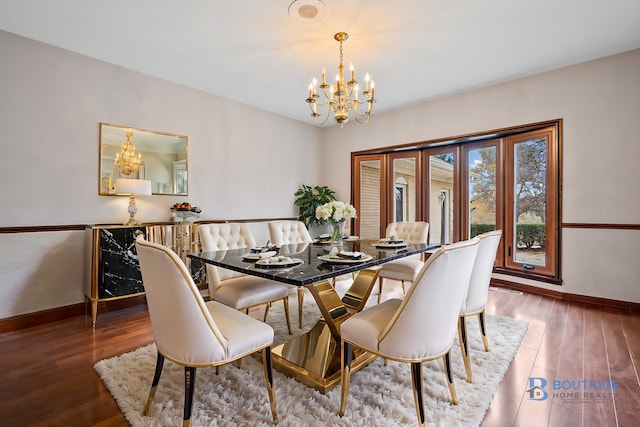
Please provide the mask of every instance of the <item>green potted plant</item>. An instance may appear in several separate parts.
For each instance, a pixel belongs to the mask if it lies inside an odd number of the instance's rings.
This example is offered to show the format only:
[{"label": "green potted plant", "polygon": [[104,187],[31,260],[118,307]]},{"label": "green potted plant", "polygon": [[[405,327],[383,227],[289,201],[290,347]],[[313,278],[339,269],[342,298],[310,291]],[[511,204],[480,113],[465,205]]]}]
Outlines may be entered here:
[{"label": "green potted plant", "polygon": [[298,219],[304,223],[309,228],[314,225],[320,225],[325,223],[325,221],[321,219],[317,219],[315,215],[317,207],[329,202],[336,200],[335,192],[326,186],[317,186],[313,187],[305,185],[302,185],[295,193],[296,198],[293,204],[299,208]]}]

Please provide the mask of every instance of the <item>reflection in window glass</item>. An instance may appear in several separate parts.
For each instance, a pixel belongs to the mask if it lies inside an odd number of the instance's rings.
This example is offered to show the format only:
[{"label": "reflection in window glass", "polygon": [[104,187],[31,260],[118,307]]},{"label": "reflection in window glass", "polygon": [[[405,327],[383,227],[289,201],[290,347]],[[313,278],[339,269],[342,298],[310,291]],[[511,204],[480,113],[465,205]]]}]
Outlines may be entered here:
[{"label": "reflection in window glass", "polygon": [[546,175],[546,169],[547,147],[546,138],[537,138],[514,144],[514,217],[515,229],[513,247],[515,252],[513,257],[516,262],[542,266],[546,265],[545,245],[546,239],[545,221],[547,192]]},{"label": "reflection in window glass", "polygon": [[429,186],[431,199],[429,205],[429,221],[430,225],[429,234],[429,243],[434,243],[445,244],[453,242],[454,225],[453,227],[454,209],[454,166],[455,156],[453,152],[438,154],[429,156],[430,181]]},{"label": "reflection in window glass", "polygon": [[496,146],[490,146],[477,149],[469,150],[468,155],[468,178],[469,200],[468,211],[469,225],[468,234],[470,238],[486,232],[495,230],[497,218],[496,209],[497,198],[496,163]]},{"label": "reflection in window glass", "polygon": [[[395,211],[394,222],[402,222],[407,220],[407,195],[409,183],[407,181],[404,177],[400,177],[396,180],[395,189]],[[415,208],[414,211],[415,214]]]},{"label": "reflection in window glass", "polygon": [[416,157],[405,157],[394,159],[392,164],[393,170],[393,178],[395,186],[394,208],[393,206],[394,218],[391,220],[397,222],[408,221],[416,221]]},{"label": "reflection in window glass", "polygon": [[360,237],[364,239],[372,239],[376,240],[380,238],[380,217],[381,203],[380,196],[382,180],[381,173],[381,162],[377,160],[373,161],[364,161],[360,162],[360,202],[358,215],[360,219]]}]

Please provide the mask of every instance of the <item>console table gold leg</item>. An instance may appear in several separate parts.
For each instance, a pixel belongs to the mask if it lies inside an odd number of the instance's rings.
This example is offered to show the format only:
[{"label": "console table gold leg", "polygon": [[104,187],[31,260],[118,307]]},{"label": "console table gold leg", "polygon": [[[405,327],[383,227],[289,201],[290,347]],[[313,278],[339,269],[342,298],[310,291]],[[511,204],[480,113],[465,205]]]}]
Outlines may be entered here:
[{"label": "console table gold leg", "polygon": [[98,301],[92,299],[91,302],[91,309],[92,323],[92,327],[96,327],[97,311],[98,305]]}]

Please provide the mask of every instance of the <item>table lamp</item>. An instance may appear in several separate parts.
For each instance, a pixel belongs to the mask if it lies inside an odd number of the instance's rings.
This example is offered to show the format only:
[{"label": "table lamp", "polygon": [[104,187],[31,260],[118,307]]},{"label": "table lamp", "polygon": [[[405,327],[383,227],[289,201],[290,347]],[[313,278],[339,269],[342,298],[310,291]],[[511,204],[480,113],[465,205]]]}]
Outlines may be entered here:
[{"label": "table lamp", "polygon": [[130,196],[128,211],[130,215],[129,220],[123,225],[130,226],[139,226],[140,224],[134,217],[137,211],[135,200],[136,195],[152,195],[151,186],[151,181],[147,180],[133,179],[115,179],[115,194],[128,195]]}]

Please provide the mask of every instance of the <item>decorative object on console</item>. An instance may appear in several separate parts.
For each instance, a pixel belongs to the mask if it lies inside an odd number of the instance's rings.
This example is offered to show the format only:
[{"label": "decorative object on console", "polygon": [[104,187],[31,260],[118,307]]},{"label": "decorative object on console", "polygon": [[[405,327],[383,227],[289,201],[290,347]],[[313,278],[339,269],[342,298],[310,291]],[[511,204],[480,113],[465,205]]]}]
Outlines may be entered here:
[{"label": "decorative object on console", "polygon": [[[372,106],[375,101],[374,92],[375,83],[370,78],[369,74],[365,74],[365,88],[362,93],[364,100],[360,100],[358,96],[360,88],[354,76],[354,68],[351,62],[350,67],[350,81],[345,81],[344,77],[343,54],[343,41],[348,40],[348,34],[344,32],[339,32],[334,35],[334,39],[340,43],[340,60],[335,85],[326,83],[326,69],[322,67],[322,80],[319,86],[315,76],[309,86],[309,96],[306,100],[310,107],[312,116],[317,124],[321,125],[327,122],[330,112],[334,113],[334,118],[341,127],[348,122],[350,111],[355,120],[360,123],[368,122],[372,113]],[[318,87],[323,90],[324,99],[322,103],[318,102],[319,95],[317,91]],[[358,105],[367,103],[367,110],[362,113],[358,111]],[[318,112],[318,106],[324,107],[324,111]]]},{"label": "decorative object on console", "polygon": [[117,179],[115,182],[115,190],[116,194],[129,195],[130,199],[128,210],[130,216],[128,221],[123,225],[132,226],[137,226],[141,224],[134,217],[137,211],[135,200],[136,195],[152,195],[151,186],[151,181],[147,180],[131,179]]},{"label": "decorative object on console", "polygon": [[172,213],[172,218],[173,222],[185,222],[189,223],[193,222],[198,219],[201,212],[200,208],[193,206],[189,202],[175,203],[170,209]]}]

